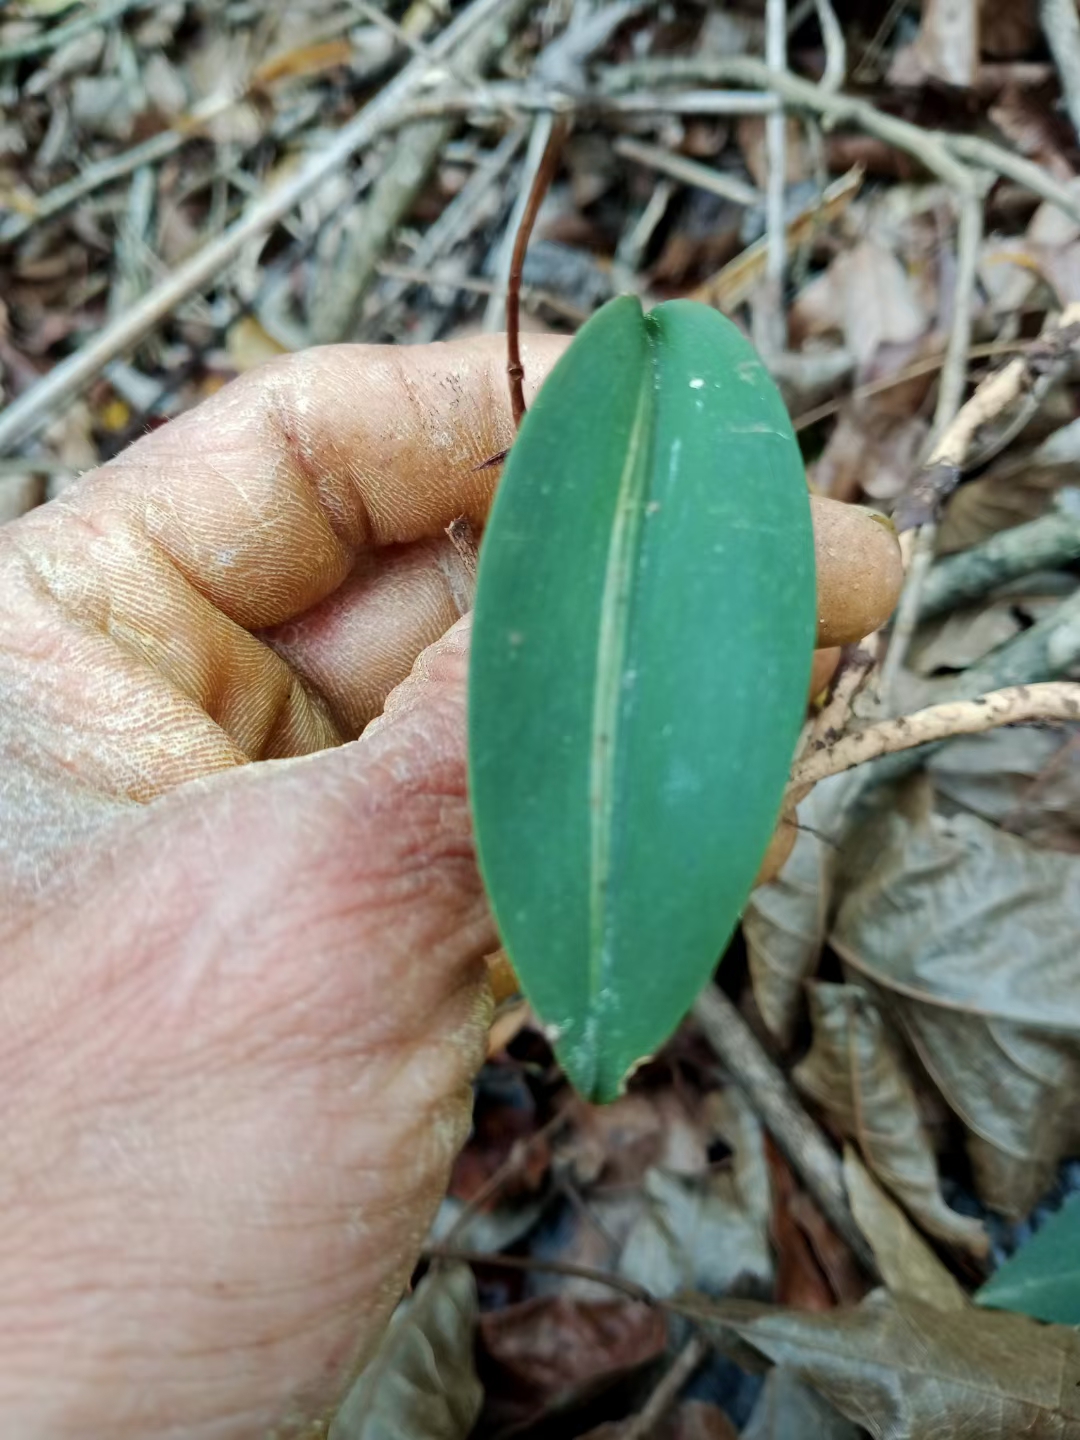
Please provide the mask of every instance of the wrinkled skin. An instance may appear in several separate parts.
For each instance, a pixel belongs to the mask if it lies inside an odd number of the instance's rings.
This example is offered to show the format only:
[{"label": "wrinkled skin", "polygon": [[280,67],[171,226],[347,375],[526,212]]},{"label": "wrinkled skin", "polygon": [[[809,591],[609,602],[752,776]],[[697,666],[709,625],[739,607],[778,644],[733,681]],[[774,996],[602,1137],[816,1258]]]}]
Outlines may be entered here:
[{"label": "wrinkled skin", "polygon": [[[23,1437],[241,1437],[298,1433],[333,1402],[401,1295],[469,1122],[469,1081],[482,1057],[490,1004],[483,957],[497,945],[473,859],[464,782],[464,689],[468,640],[443,527],[459,513],[483,520],[496,474],[474,466],[510,442],[500,340],[399,351],[341,347],[289,358],[243,378],[0,534],[0,1041],[6,1157],[0,1175],[0,1407],[6,1433]],[[563,342],[534,338],[524,357],[534,389]]]}]

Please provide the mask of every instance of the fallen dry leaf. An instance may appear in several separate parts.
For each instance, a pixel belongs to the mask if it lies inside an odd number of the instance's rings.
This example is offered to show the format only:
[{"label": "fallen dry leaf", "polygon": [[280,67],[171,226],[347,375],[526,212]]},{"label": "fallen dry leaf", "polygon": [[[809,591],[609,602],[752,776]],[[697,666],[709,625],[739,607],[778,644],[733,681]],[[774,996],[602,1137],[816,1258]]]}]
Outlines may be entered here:
[{"label": "fallen dry leaf", "polygon": [[804,1007],[806,980],[815,972],[824,944],[831,901],[831,885],[839,853],[832,839],[845,803],[857,779],[853,771],[821,781],[798,807],[799,830],[794,848],[777,879],[753,891],[744,913],[742,923],[755,999],[765,1025],[781,1046],[787,1048]]},{"label": "fallen dry leaf", "polygon": [[804,337],[839,331],[860,366],[865,370],[883,345],[905,345],[920,339],[930,324],[912,279],[894,252],[873,239],[865,239],[851,249],[842,251],[822,275],[805,286],[792,306],[791,319],[795,331]]},{"label": "fallen dry leaf", "polygon": [[822,1109],[837,1132],[856,1143],[864,1161],[883,1184],[932,1235],[979,1255],[986,1254],[987,1238],[982,1225],[949,1209],[940,1192],[935,1156],[919,1115],[918,1100],[905,1071],[905,1063],[870,996],[858,986],[817,983],[809,987],[813,1035],[811,1050],[794,1070],[795,1083]]},{"label": "fallen dry leaf", "polygon": [[969,87],[974,84],[979,52],[979,0],[923,0],[920,28],[916,40],[898,53],[889,71],[888,80],[897,85],[916,85],[931,77],[957,87]]},{"label": "fallen dry leaf", "polygon": [[927,765],[937,790],[952,802],[1025,839],[1032,844],[1071,853],[1080,853],[1080,742],[1057,731],[1029,727],[1012,727],[955,740],[930,757]]},{"label": "fallen dry leaf", "polygon": [[937,554],[950,554],[976,544],[994,534],[1040,516],[1051,507],[1057,489],[1080,481],[1080,420],[1075,420],[1052,433],[1031,451],[1013,449],[993,463],[984,475],[960,487],[946,508],[938,535]]},{"label": "fallen dry leaf", "polygon": [[967,1310],[970,1303],[967,1296],[902,1210],[875,1181],[849,1146],[844,1156],[844,1179],[853,1214],[872,1249],[886,1287],[895,1295],[904,1295],[932,1304],[938,1309],[958,1312]]},{"label": "fallen dry leaf", "polygon": [[684,1308],[722,1343],[731,1334],[766,1358],[789,1369],[878,1440],[1014,1440],[1076,1440],[1080,1435],[1080,1333],[1063,1326],[1043,1326],[1025,1317],[972,1310],[958,1323],[956,1312],[877,1289],[857,1307],[815,1316],[748,1301],[692,1302]]},{"label": "fallen dry leaf", "polygon": [[813,1389],[802,1381],[791,1368],[785,1365],[777,1365],[770,1370],[753,1412],[742,1434],[742,1440],[860,1440],[864,1432],[841,1414]]},{"label": "fallen dry leaf", "polygon": [[770,1227],[770,1234],[777,1258],[775,1298],[778,1304],[801,1310],[826,1311],[834,1308],[837,1300],[803,1230],[796,1221],[791,1206],[798,1189],[790,1168],[771,1140],[768,1149],[774,1199]]},{"label": "fallen dry leaf", "polygon": [[985,1202],[1010,1214],[1024,1214],[1048,1185],[1058,1161],[1080,1144],[1080,1116],[1073,1101],[1080,1081],[1080,973],[1076,965],[1076,915],[1080,913],[1080,860],[1034,847],[965,813],[947,816],[934,813],[931,782],[919,775],[898,789],[846,839],[831,943],[858,978],[888,995],[889,1015],[900,1025],[946,1102],[965,1124],[978,1190]]},{"label": "fallen dry leaf", "polygon": [[663,1354],[667,1344],[667,1323],[659,1310],[637,1303],[619,1300],[578,1300],[559,1295],[546,1295],[481,1316],[480,1333],[484,1359],[480,1368],[490,1400],[497,1402],[498,1416],[505,1423],[520,1423],[534,1415],[578,1404]]},{"label": "fallen dry leaf", "polygon": [[384,1440],[390,1436],[409,1436],[411,1440],[466,1440],[479,1414],[483,1396],[474,1365],[473,1338],[477,1315],[476,1285],[470,1270],[462,1264],[435,1268],[421,1282],[414,1295],[402,1302],[376,1353],[354,1385],[331,1423],[327,1440]]},{"label": "fallen dry leaf", "polygon": [[901,417],[884,414],[876,407],[847,402],[842,408],[822,454],[812,469],[811,477],[817,492],[844,501],[856,501],[865,495],[880,501],[893,499],[908,487],[918,468],[929,427],[923,418],[912,415]]}]

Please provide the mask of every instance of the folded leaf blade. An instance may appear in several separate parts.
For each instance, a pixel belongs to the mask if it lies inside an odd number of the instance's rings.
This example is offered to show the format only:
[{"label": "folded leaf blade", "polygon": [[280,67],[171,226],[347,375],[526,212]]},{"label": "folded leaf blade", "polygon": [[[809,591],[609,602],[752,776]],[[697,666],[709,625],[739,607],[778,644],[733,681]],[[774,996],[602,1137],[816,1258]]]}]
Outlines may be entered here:
[{"label": "folded leaf blade", "polygon": [[806,693],[815,619],[812,537],[802,464],[781,401],[751,348],[731,324],[702,306],[677,301],[644,316],[634,299],[610,303],[584,328],[541,390],[514,445],[486,534],[480,567],[470,685],[470,778],[481,865],[504,942],[532,1003],[552,1032],[557,1052],[577,1088],[594,1099],[613,1099],[630,1069],[663,1041],[685,1013],[731,933],[775,821]]}]

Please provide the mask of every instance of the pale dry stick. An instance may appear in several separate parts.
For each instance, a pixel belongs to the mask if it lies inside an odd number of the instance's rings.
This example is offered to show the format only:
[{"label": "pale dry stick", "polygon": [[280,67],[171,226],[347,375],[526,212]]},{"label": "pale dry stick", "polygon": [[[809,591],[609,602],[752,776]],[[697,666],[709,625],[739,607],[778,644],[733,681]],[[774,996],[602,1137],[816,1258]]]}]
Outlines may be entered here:
[{"label": "pale dry stick", "polygon": [[[931,438],[931,456],[936,455],[935,439],[945,437],[961,409],[966,386],[968,354],[970,350],[979,257],[983,234],[983,203],[973,185],[960,199],[956,276],[952,323],[941,374]],[[879,692],[886,706],[893,703],[899,676],[918,622],[921,591],[933,560],[937,529],[936,515],[928,517],[903,547],[906,575],[882,666]]]},{"label": "pale dry stick", "polygon": [[[1039,338],[1005,366],[984,379],[941,436],[923,468],[921,477],[904,499],[896,516],[899,529],[907,531],[935,518],[941,506],[963,474],[974,463],[983,463],[1000,448],[996,440],[993,449],[975,447],[979,432],[1026,394],[1037,405],[1080,339],[1080,302],[1067,306],[1058,319],[1050,324]],[[1031,417],[1032,405],[1021,406],[1024,424]]]},{"label": "pale dry stick", "polygon": [[[421,285],[460,290],[483,296],[491,296],[500,289],[495,282],[478,277],[462,275],[451,268],[423,270],[410,266],[381,261],[377,268],[380,275],[412,285]],[[554,292],[524,284],[520,288],[521,302],[530,307],[546,306],[576,326],[582,325],[590,314]]]},{"label": "pale dry stick", "polygon": [[[480,160],[458,194],[423,234],[411,256],[408,268],[414,271],[426,271],[465,238],[477,222],[477,216],[488,193],[514,159],[525,138],[527,128],[519,122],[507,132],[497,146]],[[400,278],[381,299],[375,314],[368,316],[366,327],[369,331],[403,300],[413,286],[411,282]],[[382,275],[387,272],[382,264],[376,267]],[[419,283],[429,284],[427,277],[422,277]]]},{"label": "pale dry stick", "polygon": [[84,14],[70,21],[47,30],[42,34],[0,48],[0,64],[24,59],[51,52],[66,43],[94,30],[102,27],[121,17],[126,12],[135,8],[151,8],[150,0],[109,0],[90,13]]},{"label": "pale dry stick", "polygon": [[[765,130],[767,171],[766,180],[766,256],[764,281],[761,288],[761,327],[767,355],[780,355],[787,349],[787,329],[783,298],[783,289],[787,257],[785,200],[787,159],[786,148],[787,115],[783,109],[778,108],[766,117]],[[766,64],[772,76],[785,73],[787,65],[786,0],[766,0]]]},{"label": "pale dry stick", "polygon": [[[54,416],[56,408],[80,393],[112,361],[131,351],[187,298],[207,285],[237,258],[248,242],[266,233],[362,149],[402,119],[429,76],[429,59],[415,57],[355,116],[341,128],[327,146],[293,175],[253,204],[245,214],[181,265],[125,314],[104,327],[86,345],[60,363],[0,414],[0,454],[6,453]],[[503,11],[512,0],[473,0],[431,44],[435,59],[449,54],[473,32]]]},{"label": "pale dry stick", "polygon": [[983,236],[983,208],[981,196],[973,186],[960,200],[957,236],[957,258],[952,323],[940,380],[932,431],[932,443],[945,433],[960,410],[963,403],[974,313],[978,266]]},{"label": "pale dry stick", "polygon": [[709,1352],[710,1346],[702,1335],[695,1333],[687,1341],[670,1367],[657,1384],[642,1410],[619,1428],[619,1440],[650,1440],[678,1397],[679,1393]]},{"label": "pale dry stick", "polygon": [[[144,166],[159,163],[192,141],[201,138],[212,121],[245,101],[257,85],[264,70],[264,65],[245,84],[233,87],[226,93],[206,98],[178,120],[174,126],[128,149],[88,167],[65,182],[32,201],[27,213],[14,215],[0,225],[0,243],[10,243],[19,239],[37,225],[59,214],[90,194]],[[353,21],[347,15],[318,31],[318,41],[332,39]],[[301,126],[293,119],[281,127],[271,126],[271,133],[278,139],[284,139]]]},{"label": "pale dry stick", "polygon": [[770,93],[747,90],[726,91],[713,89],[685,91],[676,96],[643,90],[615,97],[586,97],[578,101],[579,108],[594,109],[601,114],[673,113],[736,117],[748,115],[766,115],[774,113],[778,107],[776,97]]},{"label": "pale dry stick", "polygon": [[616,154],[651,168],[684,184],[724,198],[744,207],[753,207],[761,203],[762,197],[757,188],[738,178],[683,156],[675,154],[663,147],[628,137],[620,137],[615,140],[613,147]]},{"label": "pale dry stick", "polygon": [[482,324],[485,332],[495,333],[508,324],[507,310],[512,304],[508,292],[518,240],[554,130],[556,116],[551,111],[540,113],[534,118],[520,180],[518,195],[508,220],[495,262],[495,277],[498,288],[489,300]]},{"label": "pale dry stick", "polygon": [[[972,170],[951,153],[943,136],[879,111],[869,102],[846,94],[827,91],[823,87],[749,57],[702,56],[691,59],[641,60],[600,71],[597,82],[600,93],[617,96],[636,87],[680,86],[739,83],[774,92],[785,104],[815,112],[831,123],[853,125],[916,157],[922,164],[959,193],[968,193],[972,186]],[[1080,201],[1061,186],[1059,188],[1069,202],[1069,212],[1080,219]]]},{"label": "pale dry stick", "polygon": [[[798,432],[838,413],[847,399],[859,402],[903,385],[909,381],[937,371],[942,367],[946,353],[942,351],[877,381],[871,381],[852,390],[849,396],[831,400],[798,415],[792,419],[793,428]],[[969,347],[967,361],[1011,355],[1026,348],[1026,343],[1022,341],[990,342]]]},{"label": "pale dry stick", "polygon": [[877,662],[876,647],[873,642],[874,637],[870,637],[844,653],[842,664],[836,674],[828,700],[810,724],[800,754],[813,752],[839,738],[847,725],[854,702],[867,681]]},{"label": "pale dry stick", "polygon": [[[523,113],[549,112],[588,116],[627,114],[730,115],[768,114],[777,107],[777,98],[821,116],[829,125],[847,124],[860,129],[909,154],[950,185],[967,186],[973,165],[1006,177],[1080,222],[1080,196],[1037,165],[983,138],[926,130],[880,111],[868,102],[843,93],[827,92],[823,87],[787,73],[775,78],[775,95],[756,87],[769,84],[769,71],[762,61],[746,57],[691,62],[635,61],[601,70],[598,88],[580,95],[520,82],[492,82],[486,103],[467,91],[447,88],[414,105],[409,119],[456,113],[482,115],[511,104]],[[745,91],[694,88],[709,83],[745,83]],[[652,83],[679,85],[679,89],[647,88]],[[686,72],[670,73],[676,64],[690,65]],[[644,66],[651,67],[644,76],[637,73]]]},{"label": "pale dry stick", "polygon": [[834,1229],[848,1245],[867,1273],[876,1280],[879,1274],[873,1254],[855,1220],[848,1203],[841,1159],[804,1109],[780,1068],[773,1062],[733,1003],[714,985],[709,985],[694,1004],[693,1015],[722,1064],[746,1095],[750,1103]]},{"label": "pale dry stick", "polygon": [[157,164],[203,134],[208,124],[238,104],[244,96],[237,92],[211,98],[194,108],[176,128],[164,131],[118,154],[88,167],[72,178],[29,203],[33,207],[24,214],[15,214],[0,224],[0,243],[11,243],[18,240],[38,224],[61,213],[91,193],[145,166]]},{"label": "pale dry stick", "polygon": [[[919,619],[922,589],[932,566],[940,507],[971,462],[975,436],[981,427],[998,416],[1020,394],[1038,351],[1034,348],[982,382],[968,402],[960,408],[942,430],[926,462],[922,478],[900,510],[901,544],[906,576],[882,670],[881,690],[887,704],[894,700],[900,673]],[[1056,335],[1068,354],[1074,325],[1080,324],[1080,306],[1070,306],[1044,339],[1044,348]],[[1062,357],[1054,357],[1032,388],[1033,405],[1026,407],[1026,419],[1048,390]],[[915,525],[904,525],[905,518],[914,515]],[[974,260],[970,282],[974,288]],[[961,365],[966,361],[966,345]]]},{"label": "pale dry stick", "polygon": [[894,707],[899,679],[917,625],[923,587],[933,562],[938,527],[936,519],[929,519],[917,528],[901,533],[900,547],[904,570],[904,583],[895,612],[882,665],[878,692],[885,707]]},{"label": "pale dry stick", "polygon": [[721,116],[761,115],[771,113],[779,106],[776,95],[747,89],[727,91],[714,89],[683,90],[673,93],[640,89],[628,94],[607,95],[596,92],[570,92],[531,81],[527,82],[506,81],[492,82],[486,87],[485,97],[479,97],[471,90],[449,87],[433,91],[429,97],[418,101],[398,123],[453,114],[464,114],[476,119],[503,113],[506,106],[511,105],[521,114],[553,113],[572,116],[601,117],[626,114],[687,114]]},{"label": "pale dry stick", "polygon": [[1059,493],[1057,505],[1052,512],[994,535],[982,543],[943,559],[934,566],[923,589],[919,618],[921,622],[980,598],[997,587],[1039,571],[1056,569],[1080,559],[1080,490],[1066,489]]},{"label": "pale dry stick", "polygon": [[642,260],[653,235],[666,214],[675,193],[675,183],[663,175],[653,187],[649,200],[634,222],[619,240],[612,263],[612,277],[616,289],[640,292],[642,288],[638,276]]},{"label": "pale dry stick", "polygon": [[[366,295],[375,276],[377,263],[388,249],[401,222],[412,209],[435,164],[456,131],[458,121],[451,117],[418,122],[399,135],[384,172],[377,178],[370,195],[343,229],[340,247],[332,262],[318,271],[310,308],[312,330],[316,340],[323,344],[355,337]],[[507,5],[441,60],[446,72],[484,94],[485,84],[480,77],[505,46],[508,35],[526,15],[533,0],[508,0]],[[432,46],[410,34],[366,0],[352,0],[356,8],[427,64],[434,64]]]},{"label": "pale dry stick", "polygon": [[813,0],[826,53],[826,64],[820,83],[825,91],[838,91],[846,77],[847,63],[846,44],[841,26],[830,0]]},{"label": "pale dry stick", "polygon": [[1040,18],[1043,32],[1057,68],[1066,105],[1075,131],[1080,137],[1080,18],[1075,0],[1040,0]]},{"label": "pale dry stick", "polygon": [[1067,723],[1080,721],[1080,684],[1068,682],[1049,682],[1009,687],[982,695],[971,700],[942,703],[913,713],[873,724],[803,757],[792,770],[788,788],[791,794],[829,777],[881,757],[965,735],[974,735],[1006,725],[1026,723]]}]

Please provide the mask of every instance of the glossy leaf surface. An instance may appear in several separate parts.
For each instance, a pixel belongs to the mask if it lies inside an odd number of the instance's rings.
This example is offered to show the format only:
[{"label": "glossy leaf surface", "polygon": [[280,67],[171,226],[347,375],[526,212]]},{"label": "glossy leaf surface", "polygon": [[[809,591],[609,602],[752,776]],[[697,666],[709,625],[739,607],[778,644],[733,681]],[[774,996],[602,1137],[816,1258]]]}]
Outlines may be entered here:
[{"label": "glossy leaf surface", "polygon": [[804,706],[815,631],[813,544],[803,466],[782,401],[755,352],[731,323],[707,307],[678,300],[644,315],[635,298],[611,301],[583,328],[542,387],[511,452],[484,539],[480,564],[470,671],[470,784],[481,866],[504,943],[528,997],[552,1036],[557,1054],[577,1090],[597,1101],[616,1097],[628,1072],[667,1039],[708,977],[737,920],[774,826]]}]

